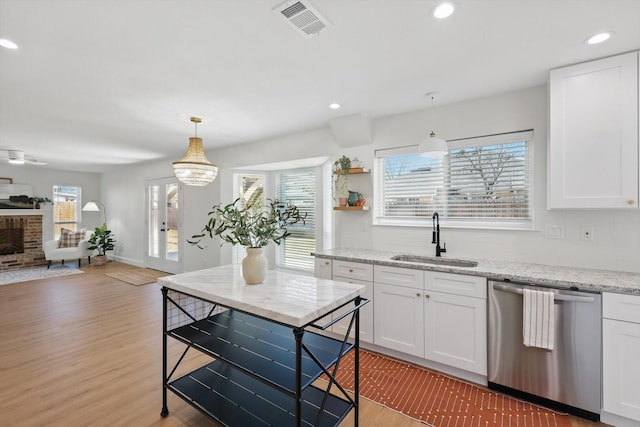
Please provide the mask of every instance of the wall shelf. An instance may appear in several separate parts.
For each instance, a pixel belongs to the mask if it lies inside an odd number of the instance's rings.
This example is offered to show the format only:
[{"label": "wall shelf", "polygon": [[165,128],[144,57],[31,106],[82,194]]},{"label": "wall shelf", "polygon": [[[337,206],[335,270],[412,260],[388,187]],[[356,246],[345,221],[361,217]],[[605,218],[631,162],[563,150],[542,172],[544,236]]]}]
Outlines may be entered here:
[{"label": "wall shelf", "polygon": [[359,210],[366,211],[370,210],[370,206],[337,206],[332,208],[335,210],[348,211],[355,211]]},{"label": "wall shelf", "polygon": [[[370,173],[370,169],[364,168],[350,168],[348,174],[355,174]],[[332,172],[336,175],[344,175],[344,171],[342,170]]]}]

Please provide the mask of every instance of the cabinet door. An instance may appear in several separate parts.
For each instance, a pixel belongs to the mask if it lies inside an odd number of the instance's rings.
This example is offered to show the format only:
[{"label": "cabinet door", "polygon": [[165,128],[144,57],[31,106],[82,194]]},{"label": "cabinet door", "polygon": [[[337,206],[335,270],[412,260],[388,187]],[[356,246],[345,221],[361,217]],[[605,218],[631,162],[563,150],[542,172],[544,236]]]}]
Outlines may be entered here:
[{"label": "cabinet door", "polygon": [[315,258],[314,263],[314,276],[317,278],[328,279],[332,279],[332,262],[330,259],[320,258]]},{"label": "cabinet door", "polygon": [[380,283],[376,283],[374,291],[375,308],[374,325],[374,344],[379,345],[424,358],[424,340],[423,317],[424,307],[422,290]]},{"label": "cabinet door", "polygon": [[550,122],[549,161],[549,208],[638,208],[638,52],[621,55],[550,71]]},{"label": "cabinet door", "polygon": [[487,375],[486,312],[486,300],[484,299],[437,292],[427,291],[425,295],[425,358],[445,364],[483,375]]},{"label": "cabinet door", "polygon": [[[347,280],[338,277],[334,280],[341,280],[365,286],[365,291],[363,297],[371,301],[360,309],[360,341],[362,342],[373,343],[374,338],[373,333],[374,327],[373,323],[374,315],[374,305],[373,303],[374,293],[373,289],[374,287],[372,282],[352,279]],[[332,331],[338,334],[342,337],[345,335],[352,316],[348,316],[343,319],[332,326]],[[353,329],[349,337],[353,338],[355,334],[354,335]],[[340,314],[334,313],[334,319]]]},{"label": "cabinet door", "polygon": [[640,421],[640,365],[637,360],[640,353],[640,324],[604,319],[603,324],[603,409],[608,412],[635,420]]}]

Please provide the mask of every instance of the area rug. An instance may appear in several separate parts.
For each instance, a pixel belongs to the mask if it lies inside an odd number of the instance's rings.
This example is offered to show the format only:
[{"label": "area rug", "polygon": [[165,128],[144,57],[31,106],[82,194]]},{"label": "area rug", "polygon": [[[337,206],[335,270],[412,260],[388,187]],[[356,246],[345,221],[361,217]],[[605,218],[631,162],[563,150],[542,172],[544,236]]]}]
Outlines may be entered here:
[{"label": "area rug", "polygon": [[[420,421],[436,427],[570,427],[570,417],[478,386],[454,379],[439,373],[363,350],[360,350],[360,396],[368,399]],[[353,391],[353,351],[341,363],[337,379],[343,387]]]},{"label": "area rug", "polygon": [[123,270],[109,273],[104,273],[108,276],[132,285],[142,285],[156,282],[159,277],[164,277],[168,275],[167,273],[145,268],[128,268]]},{"label": "area rug", "polygon": [[0,272],[0,285],[36,280],[69,275],[84,273],[83,271],[75,268],[72,268],[62,264],[58,264],[50,267],[48,270],[47,267],[40,267],[25,269]]}]

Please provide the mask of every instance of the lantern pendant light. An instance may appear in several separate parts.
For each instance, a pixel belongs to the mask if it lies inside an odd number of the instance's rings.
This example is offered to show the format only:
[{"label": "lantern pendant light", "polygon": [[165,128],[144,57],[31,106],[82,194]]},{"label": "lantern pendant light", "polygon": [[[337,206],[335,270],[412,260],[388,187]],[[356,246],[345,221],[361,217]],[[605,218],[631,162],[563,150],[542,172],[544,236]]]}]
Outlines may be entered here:
[{"label": "lantern pendant light", "polygon": [[197,117],[191,117],[191,121],[195,124],[195,137],[190,137],[188,149],[184,158],[179,161],[173,162],[173,167],[174,173],[180,182],[192,186],[205,186],[212,182],[217,176],[219,168],[208,160],[204,152],[202,138],[197,138],[197,124],[201,122],[201,119]]},{"label": "lantern pendant light", "polygon": [[[418,156],[423,157],[442,157],[448,154],[448,145],[446,141],[440,138],[437,138],[435,132],[432,130],[429,137],[425,140],[420,143],[418,149]],[[433,116],[434,114],[434,107],[433,103],[435,94],[435,92],[429,92],[426,96],[430,96],[432,101],[431,116],[431,121],[432,127],[434,124]]]}]

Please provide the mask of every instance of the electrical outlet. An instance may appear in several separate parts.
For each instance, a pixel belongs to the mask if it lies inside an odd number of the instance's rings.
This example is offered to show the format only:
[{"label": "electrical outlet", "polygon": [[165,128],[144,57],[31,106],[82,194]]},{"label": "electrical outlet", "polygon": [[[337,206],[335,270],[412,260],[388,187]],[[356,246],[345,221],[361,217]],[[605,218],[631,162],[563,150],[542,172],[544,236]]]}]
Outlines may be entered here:
[{"label": "electrical outlet", "polygon": [[594,230],[592,226],[581,226],[581,239],[586,241],[590,241],[594,240]]},{"label": "electrical outlet", "polygon": [[563,227],[558,225],[547,225],[546,228],[546,238],[555,239],[563,239],[564,237],[563,231]]}]

